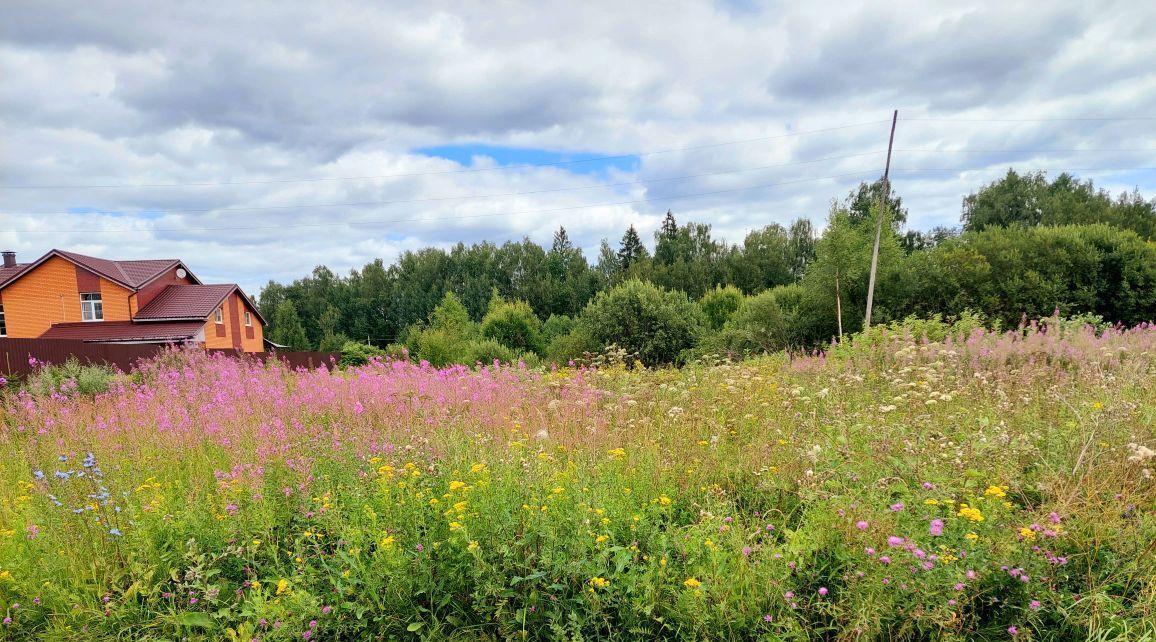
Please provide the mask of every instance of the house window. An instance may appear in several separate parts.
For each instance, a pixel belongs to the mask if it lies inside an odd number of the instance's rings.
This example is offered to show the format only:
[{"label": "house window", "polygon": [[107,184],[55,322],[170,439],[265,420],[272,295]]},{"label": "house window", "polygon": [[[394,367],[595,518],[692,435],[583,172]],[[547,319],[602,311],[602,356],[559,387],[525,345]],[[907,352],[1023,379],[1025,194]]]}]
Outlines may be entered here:
[{"label": "house window", "polygon": [[82,317],[83,321],[99,321],[103,320],[103,307],[100,293],[84,293],[80,294],[82,310]]},{"label": "house window", "polygon": [[223,324],[223,307],[219,307],[215,312],[215,324]]},{"label": "house window", "polygon": [[4,310],[3,305],[0,305],[0,337],[5,337],[7,335]]},{"label": "house window", "polygon": [[250,311],[245,311],[244,316],[245,322],[245,326],[252,327],[252,319]]}]

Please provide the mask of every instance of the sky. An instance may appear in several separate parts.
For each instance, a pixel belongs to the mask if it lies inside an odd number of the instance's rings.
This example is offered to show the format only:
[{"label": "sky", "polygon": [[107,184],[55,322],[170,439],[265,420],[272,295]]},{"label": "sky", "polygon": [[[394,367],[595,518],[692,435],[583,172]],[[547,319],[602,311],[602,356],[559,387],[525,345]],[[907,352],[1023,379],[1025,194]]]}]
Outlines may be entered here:
[{"label": "sky", "polygon": [[648,243],[668,208],[678,220],[711,223],[716,236],[737,244],[749,230],[806,217],[821,228],[833,200],[882,175],[892,110],[900,110],[890,179],[909,210],[909,229],[959,224],[961,198],[1014,169],[1073,173],[1113,192],[1136,189],[1151,199],[1156,193],[1156,2],[817,1],[517,2],[205,2],[5,0],[0,7],[0,245],[28,262],[54,247],[113,259],[180,258],[205,282],[236,282],[254,296],[267,281],[291,282],[323,263],[339,273],[422,247],[527,238],[545,245],[562,225],[593,263],[602,237],[616,244],[632,223]]}]

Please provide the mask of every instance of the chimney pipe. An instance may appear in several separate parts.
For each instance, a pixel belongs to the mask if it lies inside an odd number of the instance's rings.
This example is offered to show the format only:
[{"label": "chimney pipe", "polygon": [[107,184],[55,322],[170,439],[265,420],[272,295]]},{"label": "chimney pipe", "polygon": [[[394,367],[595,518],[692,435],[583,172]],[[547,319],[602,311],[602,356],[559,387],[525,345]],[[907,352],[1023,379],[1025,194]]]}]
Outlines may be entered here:
[{"label": "chimney pipe", "polygon": [[13,251],[2,251],[3,263],[3,267],[7,268],[11,268],[16,266],[16,253]]}]

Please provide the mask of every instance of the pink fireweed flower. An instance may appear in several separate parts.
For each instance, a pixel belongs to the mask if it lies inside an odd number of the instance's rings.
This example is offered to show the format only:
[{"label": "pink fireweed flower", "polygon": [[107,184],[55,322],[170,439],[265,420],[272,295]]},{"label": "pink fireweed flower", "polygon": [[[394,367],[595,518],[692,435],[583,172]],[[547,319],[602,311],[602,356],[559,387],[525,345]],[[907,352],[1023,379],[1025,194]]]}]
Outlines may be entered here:
[{"label": "pink fireweed flower", "polygon": [[1029,606],[1032,610],[1037,610],[1040,608],[1041,604],[1039,600],[1034,600],[1034,599],[1030,601]]},{"label": "pink fireweed flower", "polygon": [[954,589],[957,591],[962,591],[965,587],[965,585],[961,582],[954,584]]},{"label": "pink fireweed flower", "polygon": [[741,552],[744,557],[749,557],[752,551],[751,547],[747,546],[744,546]]},{"label": "pink fireweed flower", "polygon": [[894,512],[898,512],[904,510],[905,506],[904,502],[898,502],[891,505],[890,510]]},{"label": "pink fireweed flower", "polygon": [[891,558],[888,556],[881,556],[879,559],[880,562],[886,565],[891,563]]},{"label": "pink fireweed flower", "polygon": [[1018,629],[1017,627],[1013,625],[1008,628],[1008,633],[1014,636],[1018,635]]},{"label": "pink fireweed flower", "polygon": [[923,482],[922,485],[923,489],[928,490],[933,490],[935,489],[935,485],[933,483],[927,482]]},{"label": "pink fireweed flower", "polygon": [[818,590],[818,594],[821,596],[826,596],[829,592],[827,588],[825,587],[820,587]]},{"label": "pink fireweed flower", "polygon": [[892,548],[896,548],[902,546],[905,540],[901,537],[895,536],[890,536],[887,541],[889,546]]},{"label": "pink fireweed flower", "polygon": [[876,552],[874,548],[870,547],[866,547],[865,549],[865,553],[869,556],[873,556]]},{"label": "pink fireweed flower", "polygon": [[866,521],[858,521],[856,524],[856,528],[860,530],[865,530],[869,527],[869,523]]},{"label": "pink fireweed flower", "polygon": [[931,536],[939,536],[943,535],[944,523],[942,519],[933,519],[930,523],[929,531]]}]

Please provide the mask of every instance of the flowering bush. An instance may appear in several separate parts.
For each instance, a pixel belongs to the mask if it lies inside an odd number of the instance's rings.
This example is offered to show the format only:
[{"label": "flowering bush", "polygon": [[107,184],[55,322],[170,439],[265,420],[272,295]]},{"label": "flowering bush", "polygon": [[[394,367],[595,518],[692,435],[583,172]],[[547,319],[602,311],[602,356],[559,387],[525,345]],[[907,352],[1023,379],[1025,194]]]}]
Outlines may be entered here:
[{"label": "flowering bush", "polygon": [[386,359],[340,370],[306,371],[198,353],[166,354],[93,396],[0,392],[0,639],[703,639],[1074,639],[1154,636],[1156,492],[1152,482],[1156,327],[946,335],[942,342],[885,335],[835,354],[661,370],[611,368],[534,371],[519,367],[443,368]]}]

